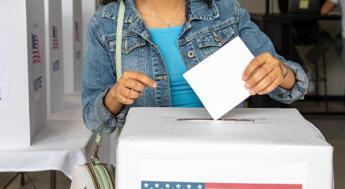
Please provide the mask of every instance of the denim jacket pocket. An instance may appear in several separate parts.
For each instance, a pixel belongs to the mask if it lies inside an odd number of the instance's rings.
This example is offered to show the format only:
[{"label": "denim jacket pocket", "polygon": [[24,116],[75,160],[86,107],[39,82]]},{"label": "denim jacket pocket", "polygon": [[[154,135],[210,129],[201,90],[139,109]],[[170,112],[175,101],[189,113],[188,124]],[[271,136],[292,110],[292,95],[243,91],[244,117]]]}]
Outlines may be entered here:
[{"label": "denim jacket pocket", "polygon": [[[124,36],[122,39],[122,53],[127,54],[128,54],[135,49],[139,47],[145,46],[146,42],[144,39],[139,36],[133,35],[129,36]],[[114,52],[116,47],[116,35],[113,34],[108,36],[109,40],[109,47],[110,51]]]},{"label": "denim jacket pocket", "polygon": [[202,59],[207,57],[208,56],[212,54],[228,42],[235,36],[235,32],[231,25],[225,26],[220,25],[220,27],[215,27],[211,29],[207,30],[207,32],[202,33],[195,37],[195,41],[201,52],[205,57],[202,57]]},{"label": "denim jacket pocket", "polygon": [[223,46],[235,33],[235,31],[230,27],[226,27],[220,29],[211,31],[201,34],[200,35],[196,37],[196,41],[199,47],[201,48],[213,46]]}]

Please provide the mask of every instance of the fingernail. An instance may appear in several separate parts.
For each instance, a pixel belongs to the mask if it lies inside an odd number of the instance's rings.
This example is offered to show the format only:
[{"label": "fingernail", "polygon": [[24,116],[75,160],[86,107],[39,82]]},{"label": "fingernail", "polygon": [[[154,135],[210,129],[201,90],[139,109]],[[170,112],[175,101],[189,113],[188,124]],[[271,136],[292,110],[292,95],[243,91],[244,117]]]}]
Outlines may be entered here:
[{"label": "fingernail", "polygon": [[250,90],[250,94],[253,95],[256,93],[254,90]]},{"label": "fingernail", "polygon": [[250,88],[250,84],[248,83],[246,83],[245,86],[248,90]]},{"label": "fingernail", "polygon": [[154,89],[155,88],[157,87],[157,83],[155,82],[153,85]]}]

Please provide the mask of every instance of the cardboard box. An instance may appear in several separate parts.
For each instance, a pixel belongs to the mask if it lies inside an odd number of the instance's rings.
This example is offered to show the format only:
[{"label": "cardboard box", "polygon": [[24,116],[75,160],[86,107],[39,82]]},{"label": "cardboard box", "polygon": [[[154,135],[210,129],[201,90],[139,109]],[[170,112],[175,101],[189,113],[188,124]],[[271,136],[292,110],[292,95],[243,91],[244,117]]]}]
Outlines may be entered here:
[{"label": "cardboard box", "polygon": [[83,54],[82,49],[82,41],[83,37],[82,24],[82,7],[81,0],[62,0],[62,6],[63,28],[63,40],[64,48],[63,46],[64,66],[64,81],[65,93],[70,94],[77,93],[75,92],[80,92],[80,86],[82,63]]},{"label": "cardboard box", "polygon": [[45,125],[47,117],[46,112],[46,79],[45,68],[46,64],[45,51],[44,0],[31,0],[29,1],[15,0],[9,1],[0,1],[0,20],[1,24],[0,29],[0,49],[2,49],[0,56],[0,68],[2,77],[6,79],[0,81],[1,94],[2,92],[0,107],[0,143],[9,145],[1,145],[1,148],[18,148],[30,146],[32,139],[39,130]]},{"label": "cardboard box", "polygon": [[225,116],[226,120],[212,121],[205,109],[154,108],[131,108],[124,127],[118,140],[116,158],[116,189],[125,189],[167,188],[200,189],[206,188],[219,189],[311,189],[333,189],[333,169],[332,164],[333,148],[325,140],[320,132],[300,115],[296,109],[235,109]]},{"label": "cardboard box", "polygon": [[63,47],[62,40],[62,15],[61,0],[45,0],[45,10],[46,30],[47,36],[46,34],[47,60],[47,65],[46,69],[47,75],[47,108],[48,114],[54,113],[61,105],[64,101],[64,75],[62,47]]}]

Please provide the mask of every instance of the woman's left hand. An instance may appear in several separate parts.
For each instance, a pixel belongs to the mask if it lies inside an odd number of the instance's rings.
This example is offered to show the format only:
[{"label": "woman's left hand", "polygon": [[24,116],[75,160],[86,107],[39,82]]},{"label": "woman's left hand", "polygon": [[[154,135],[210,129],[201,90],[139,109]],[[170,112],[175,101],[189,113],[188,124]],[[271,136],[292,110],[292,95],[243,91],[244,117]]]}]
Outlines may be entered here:
[{"label": "woman's left hand", "polygon": [[283,65],[283,63],[274,57],[269,53],[266,52],[258,56],[252,60],[245,70],[243,74],[243,80],[246,82],[245,87],[250,90],[250,95],[257,95],[255,94],[262,95],[267,94],[275,89],[280,86],[288,72],[289,71],[287,67]]}]

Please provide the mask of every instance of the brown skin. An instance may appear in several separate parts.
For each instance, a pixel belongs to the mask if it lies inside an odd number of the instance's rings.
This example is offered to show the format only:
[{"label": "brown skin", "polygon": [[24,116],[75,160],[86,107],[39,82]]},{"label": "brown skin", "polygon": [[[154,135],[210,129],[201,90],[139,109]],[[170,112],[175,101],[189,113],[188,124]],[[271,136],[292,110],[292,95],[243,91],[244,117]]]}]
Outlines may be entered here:
[{"label": "brown skin", "polygon": [[119,80],[108,92],[105,98],[104,103],[108,110],[112,112],[114,115],[118,114],[121,109],[122,109],[123,105],[130,105],[134,103],[136,99],[138,99],[143,91],[145,87],[155,88],[157,87],[157,83],[142,73],[136,72],[124,72]]},{"label": "brown skin", "polygon": [[[163,28],[168,27],[161,22],[159,20],[155,15],[153,11],[158,14],[160,18],[167,22],[171,21],[176,14],[178,10],[180,10],[179,14],[177,16],[173,21],[171,25],[171,27],[183,25],[185,21],[185,0],[177,0],[171,1],[165,0],[137,0],[135,1],[137,9],[142,17],[146,27],[149,28]],[[145,1],[147,6],[144,5],[144,1]]]},{"label": "brown skin", "polygon": [[332,2],[328,0],[322,5],[320,13],[322,14],[320,15],[328,15],[336,6],[337,5]]},{"label": "brown skin", "polygon": [[[271,92],[278,87],[281,87],[287,89],[291,89],[295,85],[296,79],[294,73],[280,61],[274,57],[269,53],[266,52],[258,56],[251,61],[245,70],[243,74],[243,80],[246,81],[245,87],[250,90],[251,95],[262,95],[267,94]],[[283,78],[285,72],[287,72],[286,78]]]},{"label": "brown skin", "polygon": [[[263,95],[269,93],[280,86],[286,89],[290,89],[295,85],[296,79],[293,72],[281,62],[269,53],[263,53],[250,62],[243,74],[243,79],[246,83],[246,88],[248,88],[252,95]],[[139,98],[145,87],[153,88],[157,88],[157,83],[153,80],[142,73],[134,72],[124,72],[122,76],[119,80],[108,92],[104,100],[105,105],[114,115],[118,114],[124,105],[131,105]],[[147,5],[161,16],[159,17],[169,22],[170,18],[174,17],[178,9],[185,0],[176,0],[172,1],[164,0],[146,0]],[[153,14],[143,6],[142,1],[136,0],[136,6],[141,15],[144,20],[145,26],[149,28],[163,28],[167,26],[162,23],[157,21]],[[176,19],[172,22],[171,26],[175,26],[182,25],[185,20],[185,8],[183,7]],[[284,73],[288,73],[284,79],[283,77]]]}]

